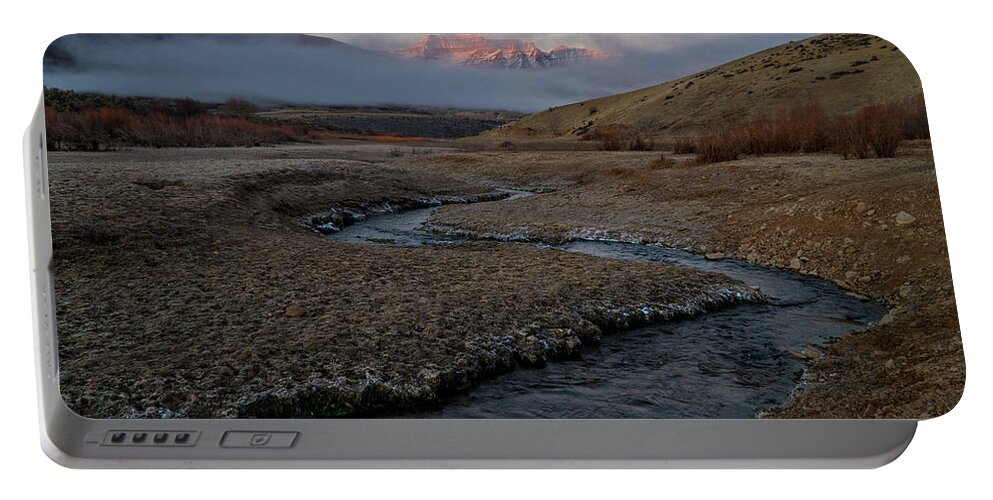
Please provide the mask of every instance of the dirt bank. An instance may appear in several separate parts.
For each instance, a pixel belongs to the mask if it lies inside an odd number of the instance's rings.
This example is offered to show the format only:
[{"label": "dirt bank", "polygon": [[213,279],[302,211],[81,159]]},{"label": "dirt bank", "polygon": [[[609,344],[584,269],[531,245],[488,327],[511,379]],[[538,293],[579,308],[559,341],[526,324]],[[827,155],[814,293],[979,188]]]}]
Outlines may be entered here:
[{"label": "dirt bank", "polygon": [[444,173],[467,181],[555,191],[505,204],[445,207],[437,212],[432,223],[477,233],[553,241],[581,237],[601,237],[657,243],[721,257],[736,257],[822,277],[853,291],[886,302],[892,313],[864,334],[846,336],[829,347],[825,356],[813,362],[798,395],[790,404],[767,414],[776,417],[852,418],[927,418],[947,412],[957,401],[964,385],[965,369],[932,156],[928,144],[915,144],[893,159],[845,160],[829,155],[754,158],[713,165],[653,170],[648,165],[659,153],[562,152],[456,153],[425,157],[405,162],[411,170]]},{"label": "dirt bank", "polygon": [[494,185],[462,176],[455,180],[440,172],[388,165],[388,146],[324,146],[239,150],[135,150],[110,153],[52,153],[50,163],[61,386],[69,407],[87,417],[293,417],[382,413],[431,402],[500,371],[574,354],[581,343],[618,329],[760,298],[757,293],[724,276],[658,265],[614,261],[538,249],[526,244],[473,243],[421,248],[393,248],[350,245],[320,238],[305,224],[311,215],[386,204],[399,206],[454,196],[490,197]]}]

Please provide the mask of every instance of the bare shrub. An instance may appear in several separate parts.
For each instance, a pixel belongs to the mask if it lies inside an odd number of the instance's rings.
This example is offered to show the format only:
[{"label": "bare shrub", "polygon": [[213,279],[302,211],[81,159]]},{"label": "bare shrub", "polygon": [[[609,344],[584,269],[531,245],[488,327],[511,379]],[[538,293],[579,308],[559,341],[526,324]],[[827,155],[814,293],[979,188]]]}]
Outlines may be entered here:
[{"label": "bare shrub", "polygon": [[930,139],[930,133],[925,104],[924,97],[922,93],[909,99],[903,103],[905,113],[903,134],[904,138],[909,140],[926,139]]},{"label": "bare shrub", "polygon": [[772,115],[762,114],[750,120],[741,123],[735,127],[734,134],[738,140],[741,153],[752,155],[813,152],[823,150],[828,142],[828,118],[821,105],[814,103],[803,103]]},{"label": "bare shrub", "polygon": [[[918,95],[910,99],[875,104],[863,107],[850,114],[829,116],[818,103],[803,103],[777,113],[760,115],[696,141],[694,145],[700,163],[711,163],[736,158],[740,154],[755,155],[789,153],[807,153],[834,150],[845,158],[894,157],[902,140],[926,139],[930,137],[923,97]],[[677,153],[691,151],[689,147],[679,141],[673,146]]]},{"label": "bare shrub", "polygon": [[142,115],[120,108],[85,108],[79,111],[61,112],[49,106],[46,110],[46,135],[49,148],[55,150],[75,150],[94,151],[112,149],[124,146],[168,147],[203,147],[258,146],[275,144],[308,137],[308,131],[300,127],[256,122],[241,118],[202,114],[187,116],[157,112]]},{"label": "bare shrub", "polygon": [[655,146],[653,142],[646,139],[641,135],[639,134],[632,139],[628,142],[627,149],[631,151],[651,151],[655,149]]},{"label": "bare shrub", "polygon": [[696,148],[696,144],[694,140],[687,138],[676,138],[672,145],[673,151],[676,154],[692,154],[697,152]]},{"label": "bare shrub", "polygon": [[866,131],[868,135],[868,140],[875,155],[880,158],[887,158],[894,157],[898,146],[903,136],[905,120],[905,113],[899,104],[891,103],[863,107],[859,112],[866,124]]},{"label": "bare shrub", "polygon": [[594,130],[587,136],[592,140],[599,141],[598,149],[602,151],[623,151],[627,145],[628,141],[624,134],[616,129],[606,128]]},{"label": "bare shrub", "polygon": [[619,138],[605,138],[600,141],[599,149],[602,151],[622,151],[627,143]]},{"label": "bare shrub", "polygon": [[905,139],[921,139],[930,137],[922,95],[900,102],[891,102],[865,106],[853,114],[839,117],[835,126],[835,149],[839,151],[844,158],[868,158],[871,151],[878,158],[894,157],[901,141]]},{"label": "bare shrub", "polygon": [[857,115],[846,115],[838,118],[833,128],[834,150],[845,159],[856,158],[863,159],[869,157],[871,148],[868,138],[867,128],[864,118]]},{"label": "bare shrub", "polygon": [[650,151],[655,149],[655,143],[644,137],[637,128],[629,125],[617,124],[609,124],[607,125],[599,126],[583,135],[584,140],[596,141],[599,142],[598,149],[605,151]]},{"label": "bare shrub", "polygon": [[698,140],[695,147],[697,154],[696,162],[699,164],[707,164],[734,160],[738,159],[740,152],[739,140],[729,128],[724,128],[719,132],[707,137]]}]

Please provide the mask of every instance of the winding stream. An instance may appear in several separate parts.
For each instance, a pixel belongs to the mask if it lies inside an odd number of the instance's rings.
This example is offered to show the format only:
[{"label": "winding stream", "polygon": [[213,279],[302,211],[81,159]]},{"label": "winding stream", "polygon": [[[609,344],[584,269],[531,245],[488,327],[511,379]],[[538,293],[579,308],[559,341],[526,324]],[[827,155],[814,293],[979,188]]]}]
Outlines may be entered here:
[{"label": "winding stream", "polygon": [[[687,252],[649,245],[604,241],[575,241],[562,245],[539,245],[549,251],[577,252],[603,258],[664,263],[725,274],[760,289],[771,299],[768,304],[739,306],[698,317],[662,323],[603,337],[601,344],[584,348],[580,359],[555,362],[539,368],[521,368],[496,377],[438,407],[406,416],[428,418],[750,418],[762,410],[784,403],[796,387],[805,363],[785,353],[787,349],[800,352],[808,345],[819,345],[852,330],[862,330],[886,313],[883,305],[858,298],[829,282],[796,273],[731,259],[711,260]],[[326,237],[347,243],[410,246],[450,243],[458,239],[423,229],[436,207],[367,218]],[[530,195],[522,191],[509,191],[513,194],[500,203]]]}]

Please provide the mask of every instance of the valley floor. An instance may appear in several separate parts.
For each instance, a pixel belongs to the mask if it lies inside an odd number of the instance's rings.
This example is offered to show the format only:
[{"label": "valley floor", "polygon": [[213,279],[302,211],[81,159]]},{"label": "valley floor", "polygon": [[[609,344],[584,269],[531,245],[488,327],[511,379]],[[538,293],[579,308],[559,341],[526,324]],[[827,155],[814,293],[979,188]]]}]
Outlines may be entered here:
[{"label": "valley floor", "polygon": [[448,154],[417,159],[418,169],[529,189],[554,189],[551,193],[517,201],[511,205],[451,206],[439,210],[433,221],[438,224],[466,228],[481,234],[508,235],[551,241],[580,237],[603,237],[683,248],[715,258],[737,258],[813,275],[836,282],[844,288],[887,303],[891,312],[866,333],[848,335],[827,348],[825,356],[813,360],[800,391],[787,406],[769,411],[767,417],[846,418],[929,418],[949,411],[958,401],[964,385],[965,369],[933,159],[927,145],[915,145],[892,159],[843,160],[833,155],[805,155],[750,158],[726,163],[653,170],[648,165],[659,153],[613,152],[536,152]]},{"label": "valley floor", "polygon": [[755,291],[726,276],[674,267],[544,251],[528,244],[469,243],[417,248],[392,248],[342,243],[322,238],[306,225],[312,215],[392,205],[399,208],[451,196],[485,199],[494,193],[493,187],[388,165],[388,146],[294,146],[267,149],[129,150],[110,153],[55,153],[49,156],[61,389],[71,409],[88,417],[299,417],[389,414],[431,403],[501,371],[576,354],[582,343],[631,326],[762,298]]},{"label": "valley floor", "polygon": [[635,312],[645,307],[688,307],[695,312],[731,304],[729,289],[758,300],[751,290],[722,275],[677,268],[542,251],[526,244],[476,242],[411,249],[349,245],[320,238],[302,224],[309,216],[334,210],[453,196],[485,197],[503,186],[542,193],[509,202],[449,205],[436,212],[432,223],[480,234],[551,241],[596,237],[659,243],[721,258],[739,258],[818,276],[888,304],[892,312],[866,333],[845,336],[812,361],[801,390],[787,406],[769,411],[766,416],[836,418],[884,417],[925,418],[947,412],[958,400],[964,381],[964,365],[933,163],[928,149],[909,149],[895,159],[845,161],[826,155],[756,158],[721,164],[653,170],[649,164],[659,153],[547,151],[537,152],[466,152],[426,148],[402,156],[388,146],[371,144],[204,150],[131,150],[108,153],[52,153],[50,169],[62,388],[69,407],[87,416],[281,416],[360,415],[428,403],[511,367],[571,355],[582,342],[642,320]]}]

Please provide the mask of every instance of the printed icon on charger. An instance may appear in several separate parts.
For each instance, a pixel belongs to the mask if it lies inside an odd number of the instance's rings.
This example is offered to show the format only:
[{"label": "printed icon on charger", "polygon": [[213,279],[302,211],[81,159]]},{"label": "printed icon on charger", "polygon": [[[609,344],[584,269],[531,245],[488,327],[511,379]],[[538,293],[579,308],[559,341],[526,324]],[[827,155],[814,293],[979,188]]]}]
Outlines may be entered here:
[{"label": "printed icon on charger", "polygon": [[252,435],[249,442],[249,446],[264,446],[269,443],[271,438],[271,434],[265,433],[258,433]]}]

